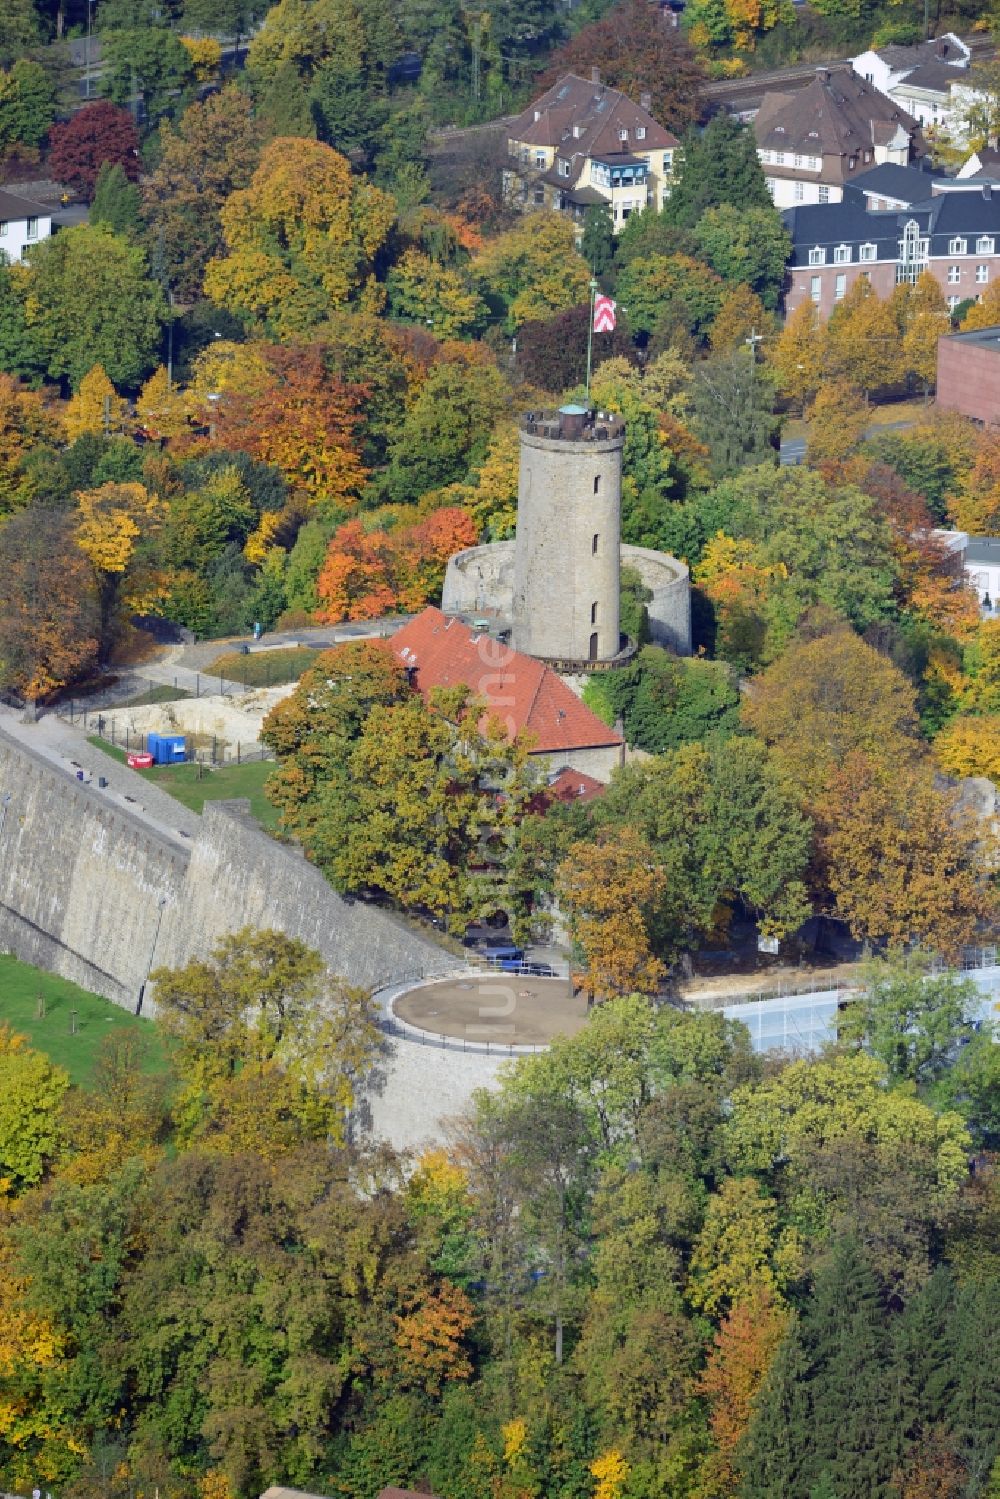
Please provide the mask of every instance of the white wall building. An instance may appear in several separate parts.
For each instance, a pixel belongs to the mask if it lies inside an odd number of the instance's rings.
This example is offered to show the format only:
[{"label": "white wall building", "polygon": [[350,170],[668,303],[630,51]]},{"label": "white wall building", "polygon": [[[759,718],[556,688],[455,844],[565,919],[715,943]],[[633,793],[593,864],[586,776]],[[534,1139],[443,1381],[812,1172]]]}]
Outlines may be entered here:
[{"label": "white wall building", "polygon": [[890,45],[878,50],[869,50],[852,59],[852,67],[857,74],[894,101],[925,129],[948,138],[956,147],[965,143],[961,120],[977,92],[969,85],[970,50],[958,36],[949,32],[940,37],[912,46]]},{"label": "white wall building", "polygon": [[52,210],[44,205],[14,195],[0,189],[0,251],[10,264],[24,258],[25,251],[41,240],[49,237],[52,232]]}]

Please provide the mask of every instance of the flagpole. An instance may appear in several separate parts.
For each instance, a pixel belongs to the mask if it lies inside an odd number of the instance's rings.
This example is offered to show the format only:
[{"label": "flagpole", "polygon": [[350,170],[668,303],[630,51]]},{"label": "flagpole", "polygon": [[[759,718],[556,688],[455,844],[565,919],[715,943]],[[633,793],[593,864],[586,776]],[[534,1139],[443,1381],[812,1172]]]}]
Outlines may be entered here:
[{"label": "flagpole", "polygon": [[598,283],[595,277],[591,278],[590,285],[590,306],[588,327],[587,360],[585,401],[589,406],[592,362],[592,348],[595,300]]}]

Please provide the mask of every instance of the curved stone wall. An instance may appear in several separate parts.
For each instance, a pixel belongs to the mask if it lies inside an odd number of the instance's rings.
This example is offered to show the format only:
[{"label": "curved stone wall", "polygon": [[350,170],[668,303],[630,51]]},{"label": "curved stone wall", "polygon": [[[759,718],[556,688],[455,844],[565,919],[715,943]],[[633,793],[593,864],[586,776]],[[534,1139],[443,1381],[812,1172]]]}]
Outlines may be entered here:
[{"label": "curved stone wall", "polygon": [[[448,561],[441,607],[445,613],[480,615],[510,624],[513,597],[515,541],[504,541],[470,548],[456,554]],[[621,563],[636,569],[653,595],[648,607],[651,637],[654,643],[686,656],[691,650],[690,580],[686,565],[665,553],[623,544],[621,548]]]}]

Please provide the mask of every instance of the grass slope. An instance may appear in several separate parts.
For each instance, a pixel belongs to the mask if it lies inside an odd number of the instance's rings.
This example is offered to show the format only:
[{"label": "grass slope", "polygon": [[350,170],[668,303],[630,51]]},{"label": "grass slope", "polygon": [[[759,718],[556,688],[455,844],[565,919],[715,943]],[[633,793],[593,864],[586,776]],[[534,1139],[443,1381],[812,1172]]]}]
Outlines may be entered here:
[{"label": "grass slope", "polygon": [[[65,980],[6,956],[0,956],[0,1022],[7,1022],[16,1031],[28,1037],[33,1047],[67,1070],[74,1084],[88,1084],[102,1039],[118,1028],[140,1029],[146,1045],[145,1071],[152,1073],[164,1071],[166,1064],[160,1035],[152,1021],[135,1017],[132,1013]],[[39,1019],[39,995],[44,997],[44,1019]],[[72,1011],[76,1014],[74,1035]]]},{"label": "grass slope", "polygon": [[222,653],[208,666],[203,674],[207,679],[217,675],[252,688],[283,684],[295,681],[313,664],[320,653],[317,649],[303,646],[253,652],[246,655],[236,652]]}]

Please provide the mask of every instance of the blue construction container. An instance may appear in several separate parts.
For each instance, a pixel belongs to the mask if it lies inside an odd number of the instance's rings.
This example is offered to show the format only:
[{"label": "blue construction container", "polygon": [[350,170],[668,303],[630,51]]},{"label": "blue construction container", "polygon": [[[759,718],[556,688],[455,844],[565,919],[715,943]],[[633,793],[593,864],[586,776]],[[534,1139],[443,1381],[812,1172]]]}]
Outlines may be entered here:
[{"label": "blue construction container", "polygon": [[156,764],[168,764],[184,762],[186,758],[186,741],[184,735],[164,735],[150,732],[147,736],[147,752],[152,755]]}]

